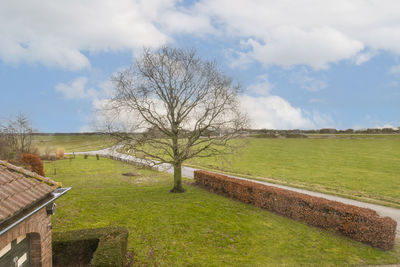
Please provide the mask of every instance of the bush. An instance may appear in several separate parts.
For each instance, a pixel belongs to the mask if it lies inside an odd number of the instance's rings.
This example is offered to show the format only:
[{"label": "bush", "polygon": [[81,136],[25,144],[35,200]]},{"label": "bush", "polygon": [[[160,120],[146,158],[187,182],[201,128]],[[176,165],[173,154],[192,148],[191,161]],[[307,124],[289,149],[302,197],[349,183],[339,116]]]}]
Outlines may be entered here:
[{"label": "bush", "polygon": [[22,154],[21,156],[21,160],[26,166],[29,169],[33,172],[34,172],[42,176],[46,176],[45,175],[43,167],[43,164],[41,160],[38,156],[31,154]]},{"label": "bush", "polygon": [[88,155],[86,153],[84,156],[84,159],[88,159]]},{"label": "bush", "polygon": [[77,230],[64,232],[53,232],[53,264],[55,267],[60,266],[75,266],[81,264],[90,264],[91,267],[124,266],[128,237],[128,230],[123,227],[111,227],[107,228],[101,228]]},{"label": "bush", "polygon": [[64,158],[65,150],[62,148],[58,148],[56,151],[56,157],[57,159],[61,159]]},{"label": "bush", "polygon": [[382,218],[373,210],[354,206],[341,203],[307,195],[254,182],[232,178],[204,171],[195,171],[194,177],[197,184],[206,187],[215,192],[224,194],[243,202],[252,204],[258,207],[263,208],[299,221],[305,222],[310,225],[333,230],[361,242],[387,250],[393,248],[396,234],[396,221],[388,217]]}]

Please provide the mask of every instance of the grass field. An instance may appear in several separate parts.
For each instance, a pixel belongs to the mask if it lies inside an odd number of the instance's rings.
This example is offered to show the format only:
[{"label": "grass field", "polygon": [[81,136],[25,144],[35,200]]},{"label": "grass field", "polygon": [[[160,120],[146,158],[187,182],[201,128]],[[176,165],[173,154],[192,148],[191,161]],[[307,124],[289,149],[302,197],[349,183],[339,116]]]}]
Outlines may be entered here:
[{"label": "grass field", "polygon": [[400,207],[400,136],[380,136],[376,138],[372,136],[363,136],[359,138],[350,138],[332,139],[318,138],[296,139],[268,139],[252,138],[239,153],[221,158],[204,158],[191,160],[188,164],[211,169],[251,176],[278,183],[288,184],[313,190],[342,195],[354,198],[360,198],[369,202],[385,201],[381,204]]},{"label": "grass field", "polygon": [[55,151],[58,148],[64,148],[67,152],[71,152],[88,151],[101,149],[106,148],[112,146],[112,141],[107,136],[103,135],[34,135],[34,146],[38,147],[41,152],[42,152],[48,147]]},{"label": "grass field", "polygon": [[[57,201],[57,211],[53,218],[54,231],[107,226],[126,226],[129,230],[129,250],[134,251],[134,266],[274,266],[278,265],[291,266],[339,266],[400,263],[400,249],[398,244],[393,251],[385,252],[332,233],[308,226],[243,203],[229,199],[189,185],[185,186],[187,190],[184,194],[173,194],[168,192],[172,185],[172,176],[167,174],[144,169],[139,169],[123,163],[102,158],[97,161],[95,157],[84,158],[78,157],[72,160],[62,160],[45,163],[46,174],[51,177],[55,168],[57,174],[55,180],[62,182],[64,186],[72,186],[72,190]],[[136,175],[129,177],[121,175],[128,172]]]},{"label": "grass field", "polygon": [[[191,160],[187,164],[215,170],[247,176],[252,178],[304,188],[316,191],[324,192],[400,208],[400,135],[382,135],[341,134],[334,138],[328,138],[336,135],[312,135],[313,138],[301,139],[290,138],[278,139],[252,138],[239,153],[223,158],[207,158]],[[104,136],[96,135],[69,135],[65,136],[36,136],[36,142],[42,150],[47,146],[64,147],[67,152],[95,150],[111,146],[112,142]]]}]

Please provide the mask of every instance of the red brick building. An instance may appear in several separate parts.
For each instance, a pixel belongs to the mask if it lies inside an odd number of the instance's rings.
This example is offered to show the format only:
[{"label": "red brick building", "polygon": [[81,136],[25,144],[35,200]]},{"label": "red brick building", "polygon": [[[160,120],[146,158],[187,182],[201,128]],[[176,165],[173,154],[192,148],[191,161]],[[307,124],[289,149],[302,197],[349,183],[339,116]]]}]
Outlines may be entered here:
[{"label": "red brick building", "polygon": [[54,201],[69,190],[71,188],[61,188],[59,184],[50,179],[0,160],[0,266],[40,266],[45,267],[52,266],[52,234],[51,218],[54,208]]}]

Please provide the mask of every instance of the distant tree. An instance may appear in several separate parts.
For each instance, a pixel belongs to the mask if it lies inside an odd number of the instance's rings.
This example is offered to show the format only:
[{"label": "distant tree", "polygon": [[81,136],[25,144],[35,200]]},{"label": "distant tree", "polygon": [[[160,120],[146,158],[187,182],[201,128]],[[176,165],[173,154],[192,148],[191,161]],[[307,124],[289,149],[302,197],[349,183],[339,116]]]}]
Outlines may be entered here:
[{"label": "distant tree", "polygon": [[32,142],[33,140],[33,129],[29,120],[24,114],[20,114],[14,119],[12,119],[0,126],[0,142],[1,146],[0,151],[0,156],[4,159],[20,159],[21,154],[26,153],[31,153],[33,150]]},{"label": "distant tree", "polygon": [[108,126],[109,131],[119,142],[140,155],[165,163],[170,163],[174,169],[174,185],[171,192],[183,192],[181,168],[183,162],[194,157],[207,157],[231,152],[237,142],[228,142],[233,138],[237,137],[241,129],[245,128],[247,124],[247,118],[241,111],[239,107],[238,95],[240,86],[236,84],[219,69],[215,62],[205,61],[198,57],[195,50],[175,49],[167,46],[155,51],[145,48],[142,56],[136,59],[132,67],[120,72],[112,78],[115,88],[115,94],[107,108],[107,112],[113,111],[119,115],[128,113],[131,119],[131,123],[123,127],[114,120]]}]

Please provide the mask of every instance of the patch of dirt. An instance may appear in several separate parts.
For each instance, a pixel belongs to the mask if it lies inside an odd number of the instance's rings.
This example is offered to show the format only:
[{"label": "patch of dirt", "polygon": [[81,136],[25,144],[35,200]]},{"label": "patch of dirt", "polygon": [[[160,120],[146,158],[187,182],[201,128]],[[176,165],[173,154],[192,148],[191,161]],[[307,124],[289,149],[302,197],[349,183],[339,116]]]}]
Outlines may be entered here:
[{"label": "patch of dirt", "polygon": [[145,176],[138,175],[134,176],[128,176],[121,179],[126,182],[131,184],[142,185],[151,185],[155,184],[159,182],[159,180],[157,177],[149,176]]},{"label": "patch of dirt", "polygon": [[130,172],[126,173],[122,173],[123,176],[127,176],[130,177],[135,176],[139,176],[139,174]]},{"label": "patch of dirt", "polygon": [[131,267],[133,265],[134,261],[134,252],[132,251],[127,251],[126,256],[126,262],[125,266],[127,267]]}]

